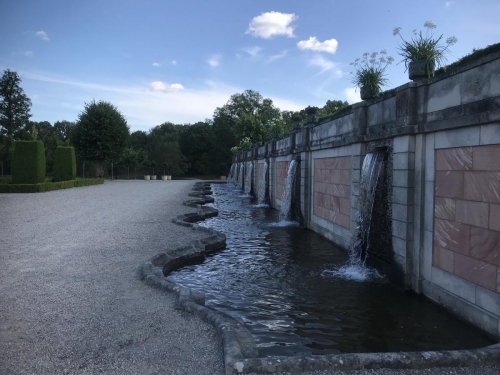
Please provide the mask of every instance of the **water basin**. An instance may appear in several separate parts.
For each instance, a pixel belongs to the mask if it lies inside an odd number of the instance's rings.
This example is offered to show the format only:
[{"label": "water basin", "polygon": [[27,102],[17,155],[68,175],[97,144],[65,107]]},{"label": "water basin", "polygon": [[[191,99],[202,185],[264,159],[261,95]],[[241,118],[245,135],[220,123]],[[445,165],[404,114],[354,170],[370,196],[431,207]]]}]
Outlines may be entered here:
[{"label": "water basin", "polygon": [[236,191],[233,184],[214,184],[212,188],[215,200],[211,205],[219,210],[219,216],[205,221],[199,224],[225,232],[228,248],[205,259],[203,263],[184,267],[170,274],[167,279],[206,292],[206,305],[223,312],[245,324],[255,339],[260,356],[289,356],[309,354],[317,355],[343,353],[473,349],[496,343],[489,336],[468,323],[461,320],[426,298],[403,290],[385,279],[377,277],[361,282],[334,276],[329,270],[336,269],[347,262],[348,253],[313,232],[296,226],[276,226],[278,211],[269,208],[255,207],[256,200],[241,197],[241,191]]}]

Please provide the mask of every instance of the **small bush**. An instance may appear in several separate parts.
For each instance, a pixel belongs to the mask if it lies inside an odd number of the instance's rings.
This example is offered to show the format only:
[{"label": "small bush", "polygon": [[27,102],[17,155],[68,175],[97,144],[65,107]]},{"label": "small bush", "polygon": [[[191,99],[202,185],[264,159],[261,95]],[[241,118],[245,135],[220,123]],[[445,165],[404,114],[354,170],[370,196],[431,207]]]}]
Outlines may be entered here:
[{"label": "small bush", "polygon": [[91,178],[85,179],[77,178],[74,182],[74,186],[77,187],[89,186],[94,185],[102,184],[104,183],[104,179],[96,178]]},{"label": "small bush", "polygon": [[54,182],[74,180],[76,177],[76,163],[75,152],[73,147],[66,147],[58,146],[55,152],[54,170],[53,179]]},{"label": "small bush", "polygon": [[39,141],[15,141],[12,162],[12,184],[35,184],[44,182],[46,170],[46,162],[43,142]]},{"label": "small bush", "polygon": [[0,184],[10,184],[11,182],[11,177],[9,176],[3,176],[1,177],[0,178]]}]

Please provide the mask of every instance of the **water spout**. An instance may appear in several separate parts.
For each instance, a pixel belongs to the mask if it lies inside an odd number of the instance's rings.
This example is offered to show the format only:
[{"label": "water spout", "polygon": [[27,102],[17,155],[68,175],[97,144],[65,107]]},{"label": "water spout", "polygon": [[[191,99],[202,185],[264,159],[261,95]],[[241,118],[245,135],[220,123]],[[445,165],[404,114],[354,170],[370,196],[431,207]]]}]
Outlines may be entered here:
[{"label": "water spout", "polygon": [[244,190],[246,195],[251,195],[252,181],[253,163],[250,163],[246,174],[245,185]]},{"label": "water spout", "polygon": [[290,221],[292,214],[291,210],[292,206],[292,191],[294,179],[296,171],[297,162],[294,160],[292,160],[289,166],[287,175],[285,188],[281,199],[282,203],[280,209],[280,221],[283,222]]},{"label": "water spout", "polygon": [[240,165],[238,177],[238,185],[241,190],[243,190],[244,174],[244,163],[241,163]]},{"label": "water spout", "polygon": [[267,182],[266,180],[268,168],[268,163],[265,161],[263,165],[263,170],[261,178],[259,182],[258,193],[258,206],[262,206],[266,205],[266,194]]}]

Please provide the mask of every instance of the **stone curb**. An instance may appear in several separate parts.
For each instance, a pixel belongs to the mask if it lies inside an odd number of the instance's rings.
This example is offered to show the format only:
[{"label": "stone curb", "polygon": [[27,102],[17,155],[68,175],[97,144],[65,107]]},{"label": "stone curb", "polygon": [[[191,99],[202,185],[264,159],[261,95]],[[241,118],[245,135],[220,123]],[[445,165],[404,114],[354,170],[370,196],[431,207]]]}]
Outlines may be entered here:
[{"label": "stone curb", "polygon": [[214,326],[223,340],[225,369],[226,374],[289,372],[299,372],[323,370],[345,371],[352,370],[389,368],[394,369],[421,369],[437,367],[469,367],[483,365],[500,365],[500,344],[472,350],[377,353],[358,353],[330,355],[258,358],[258,352],[253,338],[246,327],[230,316],[205,306],[205,293],[167,281],[165,275],[185,265],[203,261],[206,255],[225,248],[226,236],[222,233],[193,223],[218,215],[218,210],[202,205],[214,202],[214,198],[206,196],[212,194],[209,183],[197,182],[189,196],[195,198],[182,203],[187,206],[197,208],[196,212],[180,215],[173,219],[174,223],[207,233],[207,237],[200,240],[192,241],[189,245],[158,254],[142,265],[138,272],[141,279],[151,286],[177,293],[179,297],[178,304],[182,309],[197,314]]}]

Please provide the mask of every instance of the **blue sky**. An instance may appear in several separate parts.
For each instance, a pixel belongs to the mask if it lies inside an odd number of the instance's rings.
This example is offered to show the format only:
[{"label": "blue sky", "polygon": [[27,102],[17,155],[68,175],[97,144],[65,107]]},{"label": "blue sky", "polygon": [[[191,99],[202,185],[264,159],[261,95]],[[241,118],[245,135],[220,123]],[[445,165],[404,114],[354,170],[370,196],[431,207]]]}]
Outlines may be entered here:
[{"label": "blue sky", "polygon": [[57,0],[2,0],[0,4],[0,14],[4,15],[0,28],[0,70],[8,68],[21,74],[23,88],[32,101],[32,121],[76,120],[85,103],[93,99],[110,101],[124,114],[132,130],[146,130],[163,122],[190,123],[211,118],[215,108],[226,103],[230,95],[248,89],[259,91],[264,97],[270,97],[280,109],[297,110],[309,105],[322,106],[328,100],[359,101],[359,90],[355,93],[349,73],[353,70],[349,63],[366,52],[385,50],[396,60],[387,70],[391,88],[408,82],[404,66],[396,52],[398,38],[391,33],[395,27],[401,27],[402,36],[409,38],[413,29],[423,29],[424,22],[431,21],[436,25],[435,34],[459,38],[447,58],[451,62],[472,51],[500,41],[500,0],[413,1],[401,0],[358,1],[314,0],[307,1],[213,0],[93,0],[79,1]]}]

